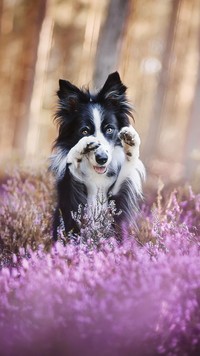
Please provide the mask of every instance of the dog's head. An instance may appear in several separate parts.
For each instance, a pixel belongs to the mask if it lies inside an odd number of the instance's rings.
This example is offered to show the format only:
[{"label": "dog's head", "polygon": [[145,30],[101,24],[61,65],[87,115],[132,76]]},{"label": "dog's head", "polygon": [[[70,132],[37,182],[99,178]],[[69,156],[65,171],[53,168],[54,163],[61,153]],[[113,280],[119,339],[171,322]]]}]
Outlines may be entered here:
[{"label": "dog's head", "polygon": [[80,139],[86,136],[94,136],[96,141],[99,143],[98,147],[88,152],[88,159],[98,173],[105,173],[106,169],[112,159],[112,153],[115,146],[120,144],[118,134],[121,128],[129,125],[129,118],[131,116],[131,107],[126,97],[126,86],[122,83],[118,72],[110,74],[102,88],[95,94],[91,94],[88,90],[79,89],[68,81],[62,80],[59,81],[59,89],[57,93],[59,100],[59,106],[55,117],[59,126],[59,134],[54,146],[67,152],[78,143]]}]

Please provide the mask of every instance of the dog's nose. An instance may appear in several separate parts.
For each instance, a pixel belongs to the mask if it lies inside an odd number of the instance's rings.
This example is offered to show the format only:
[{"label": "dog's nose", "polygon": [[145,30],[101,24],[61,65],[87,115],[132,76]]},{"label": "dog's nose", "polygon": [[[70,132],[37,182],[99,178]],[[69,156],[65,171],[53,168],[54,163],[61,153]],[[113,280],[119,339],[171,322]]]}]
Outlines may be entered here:
[{"label": "dog's nose", "polygon": [[95,158],[97,163],[101,165],[103,165],[107,162],[108,158],[107,154],[104,152],[100,152],[102,153],[96,153]]}]

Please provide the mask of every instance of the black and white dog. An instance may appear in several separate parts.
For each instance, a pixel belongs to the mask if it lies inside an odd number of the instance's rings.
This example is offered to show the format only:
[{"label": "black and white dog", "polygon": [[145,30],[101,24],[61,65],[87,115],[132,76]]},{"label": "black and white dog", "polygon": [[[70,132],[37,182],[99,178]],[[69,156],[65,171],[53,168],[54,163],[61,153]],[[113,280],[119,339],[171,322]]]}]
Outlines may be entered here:
[{"label": "black and white dog", "polygon": [[110,74],[101,90],[97,94],[92,94],[87,90],[80,90],[68,81],[59,80],[60,87],[57,93],[59,100],[59,106],[55,117],[59,126],[59,133],[55,143],[51,167],[56,176],[58,197],[58,203],[54,218],[54,239],[57,240],[57,232],[61,218],[64,223],[66,234],[70,231],[77,232],[76,223],[72,217],[72,212],[77,211],[79,206],[87,206],[92,212],[100,198],[106,204],[111,199],[115,201],[116,209],[122,212],[118,217],[117,225],[124,221],[129,224],[133,224],[142,195],[142,182],[145,176],[145,169],[139,158],[140,139],[138,133],[130,124],[129,119],[132,115],[131,108],[125,94],[127,87],[122,83],[118,72]]}]

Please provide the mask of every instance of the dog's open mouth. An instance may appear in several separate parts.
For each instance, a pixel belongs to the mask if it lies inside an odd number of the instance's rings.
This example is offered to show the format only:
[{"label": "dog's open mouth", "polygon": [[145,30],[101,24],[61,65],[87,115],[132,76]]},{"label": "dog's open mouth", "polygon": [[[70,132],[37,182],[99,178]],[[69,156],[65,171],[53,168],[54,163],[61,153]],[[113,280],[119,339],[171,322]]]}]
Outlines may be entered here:
[{"label": "dog's open mouth", "polygon": [[107,170],[108,169],[104,166],[94,166],[94,170],[99,174],[104,174]]}]

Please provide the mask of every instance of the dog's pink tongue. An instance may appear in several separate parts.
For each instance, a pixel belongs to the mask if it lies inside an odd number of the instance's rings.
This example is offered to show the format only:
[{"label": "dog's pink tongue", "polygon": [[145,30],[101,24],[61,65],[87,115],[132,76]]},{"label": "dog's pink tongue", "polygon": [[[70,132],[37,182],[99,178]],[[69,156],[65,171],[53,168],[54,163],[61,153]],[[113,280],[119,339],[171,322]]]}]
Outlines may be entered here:
[{"label": "dog's pink tongue", "polygon": [[94,166],[95,171],[100,174],[102,174],[106,172],[106,167],[104,167]]}]

